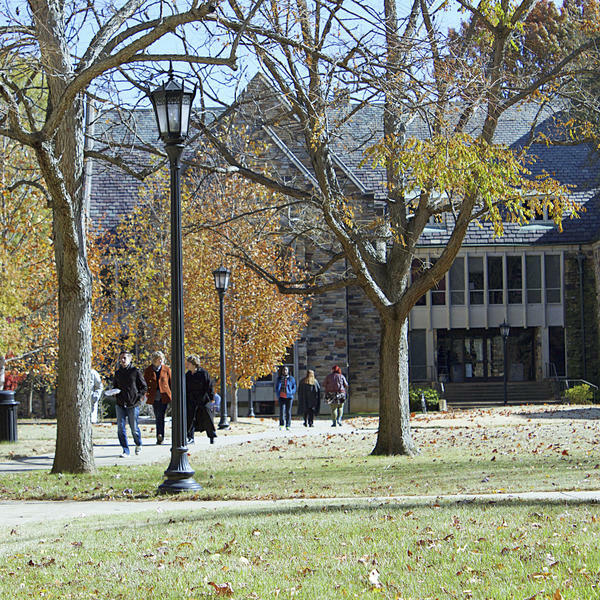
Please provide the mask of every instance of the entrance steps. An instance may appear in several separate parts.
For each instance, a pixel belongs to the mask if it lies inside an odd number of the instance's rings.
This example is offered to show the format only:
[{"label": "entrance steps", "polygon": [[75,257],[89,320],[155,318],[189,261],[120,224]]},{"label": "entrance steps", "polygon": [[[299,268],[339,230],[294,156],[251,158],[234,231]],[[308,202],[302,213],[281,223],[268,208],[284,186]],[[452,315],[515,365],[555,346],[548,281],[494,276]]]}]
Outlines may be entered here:
[{"label": "entrance steps", "polygon": [[[495,406],[501,406],[504,402],[504,385],[502,381],[483,382],[453,383],[444,384],[445,389],[444,396],[449,406],[455,408],[465,408]],[[548,380],[539,381],[507,382],[507,399],[509,405],[553,403],[557,401],[551,384]]]}]

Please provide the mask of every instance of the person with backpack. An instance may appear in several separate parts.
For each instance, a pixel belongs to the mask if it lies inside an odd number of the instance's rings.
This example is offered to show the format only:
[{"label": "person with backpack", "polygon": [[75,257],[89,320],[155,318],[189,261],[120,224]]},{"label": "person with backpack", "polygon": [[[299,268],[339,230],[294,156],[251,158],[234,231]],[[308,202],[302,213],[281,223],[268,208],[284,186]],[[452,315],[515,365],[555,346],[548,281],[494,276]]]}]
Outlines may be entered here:
[{"label": "person with backpack", "polygon": [[331,409],[332,421],[332,427],[341,426],[342,420],[344,403],[347,397],[348,383],[341,371],[339,365],[334,365],[331,372],[327,376],[324,381],[325,395],[325,399]]}]

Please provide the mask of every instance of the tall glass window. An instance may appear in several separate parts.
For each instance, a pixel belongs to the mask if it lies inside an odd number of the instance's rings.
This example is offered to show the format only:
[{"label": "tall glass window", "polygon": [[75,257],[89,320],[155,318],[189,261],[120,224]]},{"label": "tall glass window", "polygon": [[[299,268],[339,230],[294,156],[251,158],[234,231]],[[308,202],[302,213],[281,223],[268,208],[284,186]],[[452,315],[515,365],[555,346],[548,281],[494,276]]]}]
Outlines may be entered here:
[{"label": "tall glass window", "polygon": [[[446,301],[446,278],[444,275],[438,282],[431,290],[431,304],[435,306],[436,305],[445,305]],[[433,265],[437,260],[437,258],[433,258],[431,261]]]},{"label": "tall glass window", "polygon": [[484,298],[483,290],[484,286],[483,257],[468,257],[468,265],[469,289],[470,297],[469,295],[470,304],[483,304]]},{"label": "tall glass window", "polygon": [[522,291],[523,285],[522,260],[522,256],[506,256],[507,266],[507,277],[508,299],[508,304],[521,304],[523,301]]},{"label": "tall glass window", "polygon": [[450,271],[450,300],[452,305],[465,305],[465,287],[464,264],[464,257],[456,257],[452,265]]},{"label": "tall glass window", "polygon": [[[422,274],[423,270],[423,259],[414,258],[411,264],[411,281],[415,280]],[[419,298],[415,304],[418,306],[426,305],[426,293]]]},{"label": "tall glass window", "polygon": [[561,272],[560,255],[545,255],[545,275],[546,297],[546,303],[561,303]]},{"label": "tall glass window", "polygon": [[427,366],[426,343],[426,330],[422,329],[416,329],[409,332],[409,377],[410,381],[427,380]]},{"label": "tall glass window", "polygon": [[488,300],[489,304],[503,304],[504,300],[504,294],[503,290],[504,286],[503,277],[503,260],[501,256],[488,256],[487,260],[488,278]]},{"label": "tall glass window", "polygon": [[540,303],[542,302],[542,298],[541,294],[542,290],[541,279],[541,256],[526,256],[526,276],[527,298],[527,303],[531,304]]}]

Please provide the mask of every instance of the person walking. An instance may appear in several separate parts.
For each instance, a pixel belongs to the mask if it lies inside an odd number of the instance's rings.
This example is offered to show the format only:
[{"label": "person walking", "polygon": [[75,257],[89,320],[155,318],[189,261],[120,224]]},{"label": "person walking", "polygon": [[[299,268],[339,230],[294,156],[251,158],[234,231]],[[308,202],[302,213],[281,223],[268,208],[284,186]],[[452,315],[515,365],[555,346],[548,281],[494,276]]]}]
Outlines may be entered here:
[{"label": "person walking", "polygon": [[143,375],[140,370],[133,366],[131,353],[123,350],[118,357],[119,366],[115,373],[113,380],[113,388],[120,390],[116,395],[116,407],[118,437],[122,450],[121,457],[128,457],[130,453],[126,431],[126,423],[128,422],[134,441],[136,455],[140,453],[142,445],[142,438],[138,422],[140,406],[147,389]]},{"label": "person walking", "polygon": [[331,371],[324,380],[325,396],[325,401],[330,405],[332,420],[332,427],[338,426],[342,426],[342,420],[344,403],[347,397],[348,383],[346,379],[343,375],[339,366],[334,364]]},{"label": "person walking", "polygon": [[171,386],[171,370],[165,363],[165,357],[164,353],[160,351],[155,351],[151,357],[151,363],[144,371],[144,378],[147,385],[147,404],[152,405],[155,417],[156,425],[156,443],[159,445],[163,443],[165,431],[165,414],[168,406],[172,399]]},{"label": "person walking", "polygon": [[308,370],[306,377],[301,380],[298,389],[298,398],[303,407],[304,427],[314,427],[314,416],[319,414],[320,408],[321,391],[319,383],[316,378],[313,370]]},{"label": "person walking", "polygon": [[282,430],[285,424],[286,431],[291,429],[291,416],[293,399],[297,389],[296,381],[293,376],[289,374],[289,370],[287,366],[280,367],[275,389],[276,393],[276,399],[279,403],[279,425]]},{"label": "person walking", "polygon": [[103,388],[101,377],[98,371],[92,368],[91,370],[92,382],[92,390],[91,399],[92,403],[91,414],[91,421],[93,424],[98,423],[98,414],[99,402],[102,394]]},{"label": "person walking", "polygon": [[212,445],[217,436],[213,420],[210,411],[210,404],[214,399],[214,394],[213,383],[207,371],[201,367],[200,360],[197,355],[189,355],[185,361],[186,373],[186,382],[187,444],[194,444],[194,431],[205,431]]}]

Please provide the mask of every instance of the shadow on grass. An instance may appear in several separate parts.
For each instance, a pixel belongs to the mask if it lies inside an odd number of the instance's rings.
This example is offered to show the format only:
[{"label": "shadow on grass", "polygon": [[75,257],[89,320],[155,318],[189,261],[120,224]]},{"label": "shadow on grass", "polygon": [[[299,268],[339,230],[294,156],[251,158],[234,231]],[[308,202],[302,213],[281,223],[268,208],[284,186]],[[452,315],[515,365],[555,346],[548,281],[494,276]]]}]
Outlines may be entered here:
[{"label": "shadow on grass", "polygon": [[515,413],[519,416],[534,419],[547,419],[545,420],[560,419],[587,420],[600,420],[600,408],[591,406],[590,406],[576,408],[563,410],[556,410],[536,412],[530,412]]}]

